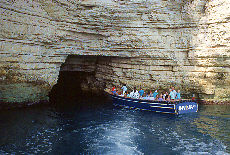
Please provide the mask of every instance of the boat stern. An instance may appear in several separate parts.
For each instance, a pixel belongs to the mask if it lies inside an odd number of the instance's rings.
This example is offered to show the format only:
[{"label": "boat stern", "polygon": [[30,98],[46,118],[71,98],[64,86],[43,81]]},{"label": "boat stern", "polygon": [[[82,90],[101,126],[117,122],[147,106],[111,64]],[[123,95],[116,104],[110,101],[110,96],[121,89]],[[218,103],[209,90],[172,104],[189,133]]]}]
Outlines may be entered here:
[{"label": "boat stern", "polygon": [[177,114],[190,113],[199,111],[198,110],[198,104],[196,102],[192,101],[184,101],[182,102],[181,102],[176,105],[176,110]]}]

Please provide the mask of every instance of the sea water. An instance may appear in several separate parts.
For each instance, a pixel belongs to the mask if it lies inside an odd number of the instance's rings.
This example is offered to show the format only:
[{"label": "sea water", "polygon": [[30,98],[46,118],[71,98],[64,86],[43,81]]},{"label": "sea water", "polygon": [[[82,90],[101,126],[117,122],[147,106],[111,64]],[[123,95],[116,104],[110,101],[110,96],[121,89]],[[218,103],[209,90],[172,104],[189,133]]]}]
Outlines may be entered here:
[{"label": "sea water", "polygon": [[206,105],[200,106],[198,112],[181,115],[161,114],[152,112],[126,109],[118,108],[113,106],[110,100],[107,100],[103,99],[92,99],[80,100],[73,103],[66,103],[56,106],[47,105],[0,111],[0,154],[93,154],[121,155],[125,154],[129,155],[134,154],[154,154],[158,155],[173,154],[217,154],[221,155],[230,153],[230,106],[226,105]]}]

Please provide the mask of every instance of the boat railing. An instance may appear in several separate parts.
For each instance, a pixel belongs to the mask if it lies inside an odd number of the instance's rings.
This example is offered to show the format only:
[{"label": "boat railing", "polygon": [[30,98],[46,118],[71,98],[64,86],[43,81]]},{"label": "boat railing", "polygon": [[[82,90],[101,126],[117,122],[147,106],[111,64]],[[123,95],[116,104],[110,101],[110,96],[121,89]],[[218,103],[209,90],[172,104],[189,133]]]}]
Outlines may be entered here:
[{"label": "boat railing", "polygon": [[115,95],[111,92],[107,90],[105,90],[105,92],[113,96],[114,96],[122,98],[130,99],[135,100],[140,100],[147,101],[153,103],[160,103],[173,104],[177,104],[185,102],[196,102],[194,100],[190,99],[185,99],[175,100],[165,101],[151,100],[144,99],[140,98],[138,99],[127,97],[122,96],[118,95]]}]

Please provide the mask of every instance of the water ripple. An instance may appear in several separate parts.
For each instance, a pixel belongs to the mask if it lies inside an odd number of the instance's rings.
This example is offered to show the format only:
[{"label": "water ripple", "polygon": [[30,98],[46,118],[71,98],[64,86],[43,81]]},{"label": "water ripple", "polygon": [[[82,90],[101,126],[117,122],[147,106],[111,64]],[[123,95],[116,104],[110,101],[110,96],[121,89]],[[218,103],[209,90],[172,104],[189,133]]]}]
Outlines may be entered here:
[{"label": "water ripple", "polygon": [[0,144],[0,154],[107,154],[111,155],[124,154],[155,154],[159,155],[170,154],[217,154],[221,155],[230,153],[230,118],[229,107],[213,106],[215,107],[205,106],[201,106],[200,111],[194,114],[182,115],[177,116],[173,115],[158,114],[151,112],[138,111],[108,107],[75,111],[72,109],[59,112],[48,109],[31,109],[26,111],[22,110],[9,111],[8,113],[1,113],[0,118],[10,118],[6,121],[2,122],[0,130],[1,135]]}]

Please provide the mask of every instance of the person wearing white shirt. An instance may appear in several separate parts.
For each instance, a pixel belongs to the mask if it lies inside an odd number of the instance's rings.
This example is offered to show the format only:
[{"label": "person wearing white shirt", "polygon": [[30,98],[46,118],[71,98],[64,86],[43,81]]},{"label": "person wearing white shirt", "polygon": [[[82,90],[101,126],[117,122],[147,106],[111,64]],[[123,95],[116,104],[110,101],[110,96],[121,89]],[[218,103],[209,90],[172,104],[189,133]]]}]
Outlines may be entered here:
[{"label": "person wearing white shirt", "polygon": [[127,88],[125,84],[121,89],[123,90],[123,96],[127,90]]},{"label": "person wearing white shirt", "polygon": [[131,99],[132,98],[139,99],[140,95],[136,89],[136,87],[134,87],[134,89],[130,94]]},{"label": "person wearing white shirt", "polygon": [[172,92],[174,95],[174,100],[176,97],[177,93],[175,89],[174,88],[173,86],[172,88]]}]

